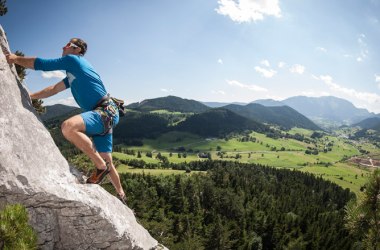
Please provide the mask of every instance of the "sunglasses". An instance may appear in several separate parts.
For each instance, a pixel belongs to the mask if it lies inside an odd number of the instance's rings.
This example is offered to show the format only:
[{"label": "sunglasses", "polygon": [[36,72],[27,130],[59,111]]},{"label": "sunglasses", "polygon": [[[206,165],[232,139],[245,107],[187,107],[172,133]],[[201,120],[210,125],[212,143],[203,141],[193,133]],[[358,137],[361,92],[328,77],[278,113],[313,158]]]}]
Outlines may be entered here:
[{"label": "sunglasses", "polygon": [[65,47],[68,48],[66,47],[78,48],[80,47],[75,44],[70,42],[68,43],[67,43]]}]

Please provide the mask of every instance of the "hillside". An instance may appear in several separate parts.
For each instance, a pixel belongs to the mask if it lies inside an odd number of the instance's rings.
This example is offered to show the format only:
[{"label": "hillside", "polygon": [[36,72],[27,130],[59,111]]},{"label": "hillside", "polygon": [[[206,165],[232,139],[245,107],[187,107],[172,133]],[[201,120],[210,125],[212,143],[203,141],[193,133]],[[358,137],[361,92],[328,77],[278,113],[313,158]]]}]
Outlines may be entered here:
[{"label": "hillside", "polygon": [[183,122],[179,123],[175,128],[177,130],[184,131],[196,134],[203,136],[220,136],[225,135],[232,132],[237,132],[247,130],[251,130],[263,132],[269,130],[266,126],[262,124],[239,115],[229,110],[221,108],[217,108],[219,109],[214,109],[198,114],[192,116],[187,119]]},{"label": "hillside", "polygon": [[142,138],[154,138],[155,136],[168,130],[168,121],[164,118],[158,114],[154,114],[135,112],[128,112],[125,116],[120,118],[119,124],[115,127],[114,133],[115,143],[124,141],[129,139]]},{"label": "hillside", "polygon": [[[43,116],[42,114],[41,117],[46,127],[51,128],[56,127],[60,127],[63,121],[75,115],[82,113],[83,111],[82,109],[73,107],[73,109],[72,109],[67,112],[61,112],[63,113],[58,112],[55,114],[49,114],[47,115],[51,117],[48,120],[45,116],[43,119],[42,115]],[[63,110],[67,111],[68,109],[63,108],[62,110]]]},{"label": "hillside", "polygon": [[173,96],[166,96],[168,97],[163,97],[151,99],[147,99],[139,103],[133,103],[125,107],[131,109],[146,112],[157,110],[166,110],[176,112],[182,112],[201,113],[211,108],[197,101],[193,100],[184,99],[179,97]]},{"label": "hillside", "polygon": [[281,102],[289,106],[311,119],[320,118],[342,123],[343,124],[351,124],[367,118],[373,114],[364,109],[357,108],[350,102],[346,100],[339,98],[331,96],[317,97],[313,97],[297,96],[295,97],[291,97]]},{"label": "hillside", "polygon": [[376,131],[380,132],[380,118],[378,117],[370,117],[372,118],[368,118],[360,122],[353,125],[354,126],[358,126],[364,129],[369,129],[378,130]]},{"label": "hillside", "polygon": [[60,104],[56,104],[51,106],[46,106],[46,112],[40,116],[43,121],[45,121],[61,116],[65,115],[79,109],[78,107],[69,106]]},{"label": "hillside", "polygon": [[290,129],[294,127],[298,127],[313,130],[319,130],[321,129],[306,117],[295,110],[287,106],[281,106],[267,107],[256,103],[252,103],[245,106],[235,105],[228,105],[223,107],[245,117],[259,122],[264,123],[274,124],[282,127],[286,129]]}]

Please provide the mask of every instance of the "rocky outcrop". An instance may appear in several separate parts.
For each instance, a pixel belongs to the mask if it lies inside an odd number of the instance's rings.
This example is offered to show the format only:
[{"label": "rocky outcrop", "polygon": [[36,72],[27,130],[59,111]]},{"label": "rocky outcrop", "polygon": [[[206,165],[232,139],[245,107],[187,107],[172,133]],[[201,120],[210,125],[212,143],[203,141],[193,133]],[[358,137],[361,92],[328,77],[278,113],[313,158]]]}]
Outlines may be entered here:
[{"label": "rocky outcrop", "polygon": [[[158,242],[137,222],[132,211],[98,185],[87,185],[79,184],[76,178],[70,171],[70,167],[54,143],[50,135],[37,116],[33,108],[26,87],[18,80],[14,66],[8,65],[5,59],[4,53],[0,50],[0,191],[0,210],[7,204],[21,203],[27,207],[31,224],[38,234],[38,243],[40,249],[160,249]],[[9,48],[4,31],[0,25],[0,42],[2,47]]]}]

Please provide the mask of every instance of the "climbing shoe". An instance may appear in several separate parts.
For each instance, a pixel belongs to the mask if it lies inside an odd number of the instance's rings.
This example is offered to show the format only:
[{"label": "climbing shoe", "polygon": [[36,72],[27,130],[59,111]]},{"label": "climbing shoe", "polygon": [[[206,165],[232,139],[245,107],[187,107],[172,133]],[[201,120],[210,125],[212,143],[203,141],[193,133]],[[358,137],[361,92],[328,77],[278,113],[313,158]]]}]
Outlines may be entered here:
[{"label": "climbing shoe", "polygon": [[107,162],[106,164],[106,168],[101,170],[102,169],[96,169],[87,180],[86,183],[91,184],[100,184],[104,179],[106,175],[110,172],[110,168]]},{"label": "climbing shoe", "polygon": [[126,198],[125,194],[117,194],[117,198],[125,205],[127,205],[126,200]]}]

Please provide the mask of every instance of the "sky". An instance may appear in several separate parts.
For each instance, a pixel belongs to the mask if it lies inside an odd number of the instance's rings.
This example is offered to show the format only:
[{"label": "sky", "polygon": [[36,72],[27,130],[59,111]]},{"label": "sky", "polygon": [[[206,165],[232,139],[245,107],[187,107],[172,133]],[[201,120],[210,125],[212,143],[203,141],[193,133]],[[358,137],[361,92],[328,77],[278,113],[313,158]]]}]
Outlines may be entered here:
[{"label": "sky", "polygon": [[[258,99],[282,100],[294,96],[334,96],[348,100],[357,107],[366,109],[371,112],[380,113],[380,0],[180,0],[80,0],[33,0],[7,0],[8,13],[0,18],[0,23],[5,31],[12,51],[21,50],[25,55],[46,58],[57,58],[61,56],[63,46],[73,37],[83,38],[88,45],[87,59],[100,75],[108,91],[115,97],[125,99],[127,103],[139,102],[148,99],[171,95],[206,102],[251,102]],[[56,83],[65,77],[65,72],[45,72],[29,70],[25,84],[31,93]],[[75,105],[69,89],[57,95],[46,99],[45,105],[60,104]]]}]

